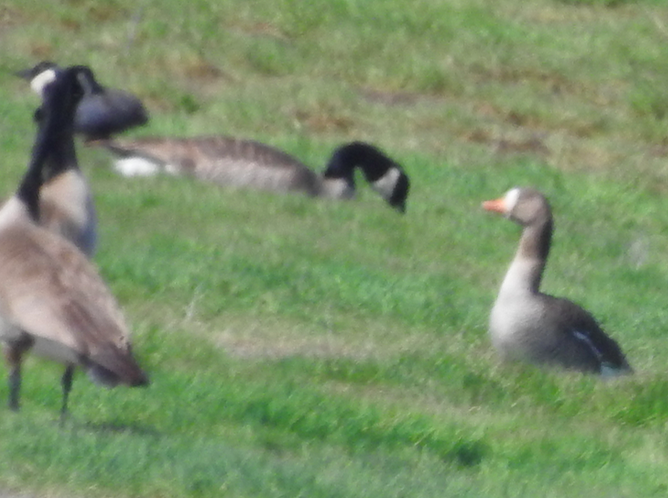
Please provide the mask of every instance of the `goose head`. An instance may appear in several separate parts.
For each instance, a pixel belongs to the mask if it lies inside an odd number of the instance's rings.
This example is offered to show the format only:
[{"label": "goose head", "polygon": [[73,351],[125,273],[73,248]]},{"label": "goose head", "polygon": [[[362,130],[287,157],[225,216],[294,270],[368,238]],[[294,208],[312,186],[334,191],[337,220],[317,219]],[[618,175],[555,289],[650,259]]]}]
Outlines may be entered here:
[{"label": "goose head", "polygon": [[522,226],[529,226],[551,218],[551,212],[549,204],[546,198],[538,190],[531,188],[522,188],[516,187],[511,189],[501,198],[483,202],[482,206],[485,210],[500,214],[517,223]]},{"label": "goose head", "polygon": [[[76,76],[84,94],[78,105],[75,120],[75,132],[81,134],[88,140],[108,137],[113,134],[121,132],[133,127],[145,124],[148,120],[148,114],[142,103],[136,96],[124,91],[105,87],[99,83],[90,67],[79,64],[76,68]],[[19,72],[15,74],[29,81],[32,89],[43,98],[45,88],[54,81],[57,75],[64,70],[51,61],[44,61],[31,68]],[[34,115],[36,121],[41,120],[41,108]]]},{"label": "goose head", "polygon": [[402,171],[394,170],[398,172],[398,173],[392,185],[388,190],[388,194],[386,195],[381,194],[393,208],[397,209],[401,213],[406,213],[406,205],[410,184],[408,176]]},{"label": "goose head", "polygon": [[104,88],[96,79],[90,67],[82,65],[77,66],[77,77],[84,91],[85,95],[99,94],[104,93]]},{"label": "goose head", "polygon": [[33,91],[40,96],[43,96],[44,88],[49,84],[54,81],[56,77],[61,70],[56,64],[50,61],[41,61],[33,67],[16,72],[15,75],[28,81]]},{"label": "goose head", "polygon": [[403,214],[406,209],[406,200],[408,195],[410,183],[408,177],[399,165],[378,148],[368,143],[358,141],[354,141],[341,146],[334,151],[324,172],[324,178],[344,178],[352,191],[355,187],[354,178],[354,168],[360,168],[366,180],[371,186],[388,204]]},{"label": "goose head", "polygon": [[81,134],[86,140],[104,139],[133,127],[145,124],[148,120],[148,113],[139,99],[131,93],[118,89],[105,87],[98,82],[89,66],[79,65],[77,74],[78,79],[84,91],[85,95],[78,107],[75,124],[77,132]]},{"label": "goose head", "polygon": [[[30,82],[31,89],[42,98],[44,94],[44,88],[54,81],[59,73],[64,70],[52,61],[41,61],[33,67],[15,72],[15,75],[24,79]],[[101,93],[105,90],[96,80],[90,67],[84,65],[80,65],[76,67],[77,77],[85,95]]]},{"label": "goose head", "polygon": [[43,87],[43,101],[39,111],[40,118],[38,122],[38,135],[36,141],[35,150],[39,151],[40,155],[49,155],[52,151],[55,142],[67,138],[71,139],[74,128],[74,120],[77,106],[86,94],[78,79],[79,67],[73,66],[63,70],[59,70],[53,81]]}]

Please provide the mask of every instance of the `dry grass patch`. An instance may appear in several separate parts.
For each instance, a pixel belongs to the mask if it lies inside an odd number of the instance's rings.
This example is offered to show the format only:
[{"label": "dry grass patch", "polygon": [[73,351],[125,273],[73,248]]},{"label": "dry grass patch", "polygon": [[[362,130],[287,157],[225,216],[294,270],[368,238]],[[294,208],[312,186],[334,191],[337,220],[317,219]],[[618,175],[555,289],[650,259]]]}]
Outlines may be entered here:
[{"label": "dry grass patch", "polygon": [[201,331],[232,356],[254,359],[277,359],[295,357],[327,359],[344,358],[355,360],[375,360],[386,359],[394,356],[428,350],[436,346],[426,336],[406,335],[405,329],[369,322],[363,327],[364,334],[352,333],[346,329],[335,330],[324,324],[307,325],[303,322],[286,320],[278,317],[246,317],[226,315],[224,318],[218,319],[216,328]]}]

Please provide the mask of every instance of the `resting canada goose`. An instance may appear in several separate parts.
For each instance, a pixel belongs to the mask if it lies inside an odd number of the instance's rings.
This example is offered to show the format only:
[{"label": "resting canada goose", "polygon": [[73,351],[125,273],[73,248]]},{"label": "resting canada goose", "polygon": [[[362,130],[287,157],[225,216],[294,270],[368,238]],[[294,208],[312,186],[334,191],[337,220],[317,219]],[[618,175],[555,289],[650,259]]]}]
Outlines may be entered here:
[{"label": "resting canada goose", "polygon": [[561,298],[556,298],[540,292],[539,287],[551,244],[553,221],[550,207],[544,196],[536,190],[527,188],[513,188],[504,197],[483,203],[484,209],[502,214],[523,227],[519,248],[504,279],[490,316],[490,333],[494,345],[504,358],[523,360],[538,364],[555,365],[570,369],[607,376],[633,372],[617,343],[604,332],[590,313],[571,301]]},{"label": "resting canada goose", "polygon": [[[84,90],[84,95],[76,110],[74,130],[88,140],[105,138],[128,129],[145,124],[148,120],[148,114],[144,106],[136,96],[121,90],[103,87],[97,81],[91,69],[86,66],[80,66],[79,77]],[[42,61],[34,67],[15,73],[19,76],[29,81],[34,92],[41,96],[46,85],[50,83],[62,69],[54,63],[49,61]]]},{"label": "resting canada goose", "polygon": [[295,158],[276,148],[256,141],[222,136],[189,138],[120,138],[92,142],[89,144],[105,147],[116,156],[115,169],[125,176],[148,176],[163,172],[173,175],[190,176],[224,186],[245,187],[278,192],[302,192],[308,195],[344,199],[352,198],[355,192],[354,169],[359,167],[372,187],[393,207],[404,213],[410,183],[407,176],[399,165],[374,146],[363,142],[351,142],[336,149],[322,175],[317,174]]},{"label": "resting canada goose", "polygon": [[[94,382],[110,387],[120,384],[135,386],[148,385],[148,378],[133,358],[126,325],[120,308],[94,267],[83,254],[70,242],[38,225],[40,192],[43,165],[61,153],[61,143],[72,141],[75,106],[83,92],[78,79],[79,68],[73,67],[63,71],[45,90],[43,110],[29,166],[16,192],[0,209],[0,334],[9,368],[9,408],[18,410],[22,359],[31,350],[36,354],[62,363],[66,366],[62,381],[63,398],[61,417],[65,416],[75,366],[81,366]],[[71,152],[73,148],[63,147]]]}]

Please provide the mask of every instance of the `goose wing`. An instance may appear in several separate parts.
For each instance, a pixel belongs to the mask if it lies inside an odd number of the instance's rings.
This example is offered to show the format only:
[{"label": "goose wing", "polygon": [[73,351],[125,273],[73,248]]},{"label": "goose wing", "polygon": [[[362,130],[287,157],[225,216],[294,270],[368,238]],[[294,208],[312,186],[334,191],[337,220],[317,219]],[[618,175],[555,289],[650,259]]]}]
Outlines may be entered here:
[{"label": "goose wing", "polygon": [[32,336],[38,341],[42,339],[66,347],[83,363],[90,362],[98,364],[119,375],[134,362],[129,354],[128,330],[119,306],[95,269],[83,255],[73,245],[43,229],[26,223],[3,230],[0,239],[0,311],[4,319]]},{"label": "goose wing", "polygon": [[631,371],[631,368],[622,350],[617,342],[605,333],[592,315],[580,306],[566,299],[560,298],[552,298],[554,315],[559,325],[559,332],[564,345],[568,350],[568,354],[571,358],[588,357],[588,362],[597,365],[597,369],[601,374],[606,371],[615,372]]}]

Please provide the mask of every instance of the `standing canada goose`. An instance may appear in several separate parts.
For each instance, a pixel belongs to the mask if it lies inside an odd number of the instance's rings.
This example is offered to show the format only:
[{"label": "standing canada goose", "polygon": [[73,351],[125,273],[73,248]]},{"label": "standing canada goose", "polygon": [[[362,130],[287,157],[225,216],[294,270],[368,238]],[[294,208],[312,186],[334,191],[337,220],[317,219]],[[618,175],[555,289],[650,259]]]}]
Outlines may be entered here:
[{"label": "standing canada goose", "polygon": [[65,69],[45,90],[43,110],[29,166],[16,192],[0,209],[0,335],[9,369],[9,408],[18,411],[22,359],[28,351],[64,364],[66,368],[62,380],[63,400],[60,417],[65,417],[75,366],[81,366],[93,381],[110,388],[116,385],[142,386],[148,384],[148,379],[133,357],[126,324],[119,306],[92,264],[72,243],[36,224],[40,214],[39,196],[44,165],[65,151],[72,152],[74,147],[62,145],[73,141],[73,124],[76,105],[83,92],[78,78],[80,67]]},{"label": "standing canada goose", "polygon": [[[84,95],[76,110],[74,130],[88,140],[107,138],[112,135],[134,127],[144,125],[148,120],[148,113],[139,99],[135,96],[125,91],[104,87],[98,83],[91,69],[86,66],[80,66],[79,76],[80,82],[84,90]],[[44,89],[56,76],[62,69],[54,63],[49,61],[42,61],[34,67],[15,73],[19,76],[29,81],[34,92],[42,96]]]},{"label": "standing canada goose", "polygon": [[149,176],[162,172],[178,176],[189,176],[224,186],[243,187],[280,192],[302,192],[311,196],[345,199],[355,197],[354,169],[359,167],[372,187],[393,207],[401,212],[405,212],[410,180],[400,166],[374,146],[363,142],[352,142],[344,145],[335,150],[323,174],[319,175],[295,158],[276,148],[256,141],[222,136],[189,138],[156,138],[114,139],[91,142],[90,145],[103,146],[116,156],[115,169],[124,176]]},{"label": "standing canada goose", "polygon": [[523,360],[538,364],[554,365],[574,370],[608,376],[633,372],[618,344],[603,331],[591,314],[576,304],[566,299],[553,297],[543,293],[539,289],[550,247],[553,225],[551,209],[545,197],[536,190],[528,188],[512,188],[504,197],[482,203],[485,210],[500,213],[523,227],[519,248],[504,279],[490,316],[490,331],[493,344],[502,356],[508,359]]}]

